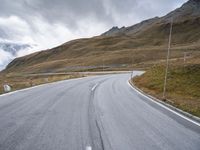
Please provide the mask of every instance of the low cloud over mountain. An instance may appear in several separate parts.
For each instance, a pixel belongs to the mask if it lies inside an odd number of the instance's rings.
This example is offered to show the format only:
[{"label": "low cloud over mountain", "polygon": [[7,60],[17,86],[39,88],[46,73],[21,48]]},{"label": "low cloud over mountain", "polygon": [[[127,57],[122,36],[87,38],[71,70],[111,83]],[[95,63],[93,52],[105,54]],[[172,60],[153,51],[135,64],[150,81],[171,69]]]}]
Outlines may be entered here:
[{"label": "low cloud over mountain", "polygon": [[7,64],[13,59],[16,57],[23,56],[25,54],[31,54],[29,53],[33,52],[34,46],[32,46],[28,44],[18,43],[9,41],[1,40],[0,41],[0,70],[4,69]]}]

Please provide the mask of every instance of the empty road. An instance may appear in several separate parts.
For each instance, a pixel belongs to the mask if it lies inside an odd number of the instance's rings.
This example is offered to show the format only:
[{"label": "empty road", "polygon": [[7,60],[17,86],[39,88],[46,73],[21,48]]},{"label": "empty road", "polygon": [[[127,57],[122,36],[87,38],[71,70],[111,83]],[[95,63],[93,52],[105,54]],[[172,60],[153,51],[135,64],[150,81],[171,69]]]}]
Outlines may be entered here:
[{"label": "empty road", "polygon": [[[34,88],[16,92],[9,94],[0,96],[0,150],[90,150],[200,150],[200,126],[150,100],[133,89],[127,82],[131,74],[117,74],[115,75],[108,75],[82,78],[58,82],[44,85]],[[134,72],[135,76],[141,72]]]}]

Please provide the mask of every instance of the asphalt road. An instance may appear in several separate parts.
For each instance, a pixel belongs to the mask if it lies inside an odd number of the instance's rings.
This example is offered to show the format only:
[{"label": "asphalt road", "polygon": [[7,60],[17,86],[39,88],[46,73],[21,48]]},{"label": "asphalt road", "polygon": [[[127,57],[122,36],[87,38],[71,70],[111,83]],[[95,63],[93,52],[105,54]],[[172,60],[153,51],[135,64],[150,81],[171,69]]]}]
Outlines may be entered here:
[{"label": "asphalt road", "polygon": [[[142,95],[128,85],[127,81],[130,77],[130,74],[121,74],[117,75],[109,75],[76,79],[49,84],[11,94],[0,96],[0,150],[86,150],[87,145],[89,150],[177,150],[200,150],[200,126],[153,102]],[[140,72],[135,72],[134,75],[138,74]]]}]

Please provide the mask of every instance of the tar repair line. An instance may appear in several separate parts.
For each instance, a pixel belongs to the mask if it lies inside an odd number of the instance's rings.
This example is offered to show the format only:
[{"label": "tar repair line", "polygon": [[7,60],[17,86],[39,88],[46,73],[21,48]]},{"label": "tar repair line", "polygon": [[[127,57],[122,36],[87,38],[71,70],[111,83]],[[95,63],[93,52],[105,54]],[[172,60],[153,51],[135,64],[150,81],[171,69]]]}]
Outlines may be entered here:
[{"label": "tar repair line", "polygon": [[200,127],[200,124],[186,117],[181,114],[180,114],[177,112],[169,108],[158,102],[157,102],[154,100],[145,95],[136,89],[132,86],[131,86],[129,82],[127,80],[127,84],[135,91],[149,100],[164,108],[169,111],[173,113],[186,120]]}]

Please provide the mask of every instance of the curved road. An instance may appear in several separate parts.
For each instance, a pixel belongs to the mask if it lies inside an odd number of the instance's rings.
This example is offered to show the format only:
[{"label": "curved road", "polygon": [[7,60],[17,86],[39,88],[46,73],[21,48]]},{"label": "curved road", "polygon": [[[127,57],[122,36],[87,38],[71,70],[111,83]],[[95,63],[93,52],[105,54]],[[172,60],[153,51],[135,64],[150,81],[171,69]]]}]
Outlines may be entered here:
[{"label": "curved road", "polygon": [[[155,103],[139,93],[128,85],[127,81],[130,77],[130,74],[120,74],[118,75],[109,75],[83,78],[53,83],[0,96],[0,150],[90,150],[200,150],[200,126]],[[134,72],[134,75],[140,74],[140,72]]]}]

